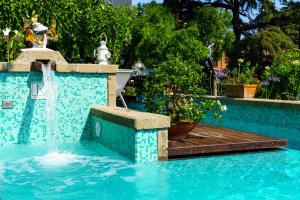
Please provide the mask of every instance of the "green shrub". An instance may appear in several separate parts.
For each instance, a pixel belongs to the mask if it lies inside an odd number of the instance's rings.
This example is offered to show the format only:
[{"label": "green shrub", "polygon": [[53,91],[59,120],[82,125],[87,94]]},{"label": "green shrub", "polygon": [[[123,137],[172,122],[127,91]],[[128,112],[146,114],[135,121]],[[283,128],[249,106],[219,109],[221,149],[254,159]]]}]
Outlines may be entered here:
[{"label": "green shrub", "polygon": [[295,49],[285,53],[276,60],[271,67],[267,67],[262,77],[263,81],[261,85],[260,92],[260,96],[264,98],[280,99],[284,99],[299,100],[300,98],[300,49]]},{"label": "green shrub", "polygon": [[167,60],[157,66],[151,76],[145,81],[146,93],[146,102],[147,110],[154,113],[170,116],[173,124],[179,122],[193,122],[202,120],[208,111],[212,111],[217,119],[221,119],[221,110],[226,110],[226,107],[223,106],[218,102],[210,100],[198,103],[194,102],[194,98],[205,94],[205,90],[201,85],[203,78],[202,69],[195,63],[183,60],[183,59],[177,56],[172,56],[168,55]]},{"label": "green shrub", "polygon": [[[0,0],[1,13],[0,18],[0,30],[6,27],[23,32],[23,22],[30,19],[34,14],[38,14],[38,21],[46,25],[50,25],[52,19],[57,21],[57,26],[58,42],[49,42],[49,48],[60,51],[68,62],[94,62],[93,54],[93,50],[99,46],[100,38],[101,33],[105,32],[108,37],[108,47],[112,54],[111,63],[118,63],[123,45],[125,45],[131,40],[131,24],[136,12],[135,8],[118,7],[114,8],[103,0],[46,0],[48,1],[38,0],[31,1],[25,0],[13,0],[8,3],[6,0]],[[1,52],[0,59],[5,61],[5,53]],[[1,47],[4,48],[6,44],[2,44]]]},{"label": "green shrub", "polygon": [[238,64],[238,68],[235,68],[228,73],[228,76],[224,79],[223,79],[221,83],[224,84],[258,84],[259,82],[258,78],[256,76],[255,71],[256,67],[252,67],[249,62],[244,63],[244,62]]}]

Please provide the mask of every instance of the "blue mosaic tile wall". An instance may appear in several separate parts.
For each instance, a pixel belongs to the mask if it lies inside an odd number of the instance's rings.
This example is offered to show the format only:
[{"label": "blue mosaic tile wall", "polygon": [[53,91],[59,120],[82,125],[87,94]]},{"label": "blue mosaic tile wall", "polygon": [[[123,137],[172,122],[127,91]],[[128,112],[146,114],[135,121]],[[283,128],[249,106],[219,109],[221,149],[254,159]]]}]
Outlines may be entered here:
[{"label": "blue mosaic tile wall", "polygon": [[[158,131],[157,129],[141,130],[135,130],[122,125],[117,124],[94,116],[92,116],[92,132],[93,138],[101,143],[107,147],[117,152],[131,160],[137,163],[142,163],[156,161],[158,160],[158,150],[157,137]],[[99,137],[95,134],[98,132],[100,134]]]},{"label": "blue mosaic tile wall", "polygon": [[[11,109],[3,109],[0,104],[0,145],[16,143],[38,143],[46,141],[45,107],[45,100],[32,100],[30,90],[31,82],[42,82],[42,75],[34,72],[26,73],[4,72],[0,72],[0,103],[4,100],[10,100],[14,101],[14,107]],[[68,73],[56,73],[56,81],[58,85],[58,92],[56,113],[59,133],[59,141],[71,142],[89,138],[91,130],[90,123],[90,117],[89,113],[91,105],[106,105],[107,101],[107,75],[103,74],[90,74]]]},{"label": "blue mosaic tile wall", "polygon": [[137,163],[141,163],[148,162],[157,161],[158,159],[158,130],[156,129],[151,129],[147,130],[140,130],[136,132],[135,145],[136,150],[135,153],[135,159]]},{"label": "blue mosaic tile wall", "polygon": [[286,104],[284,105],[276,103],[266,103],[248,102],[229,100],[220,101],[228,107],[227,111],[223,113],[223,121],[224,122],[220,123],[210,117],[206,118],[206,123],[219,126],[248,132],[273,137],[281,138],[289,140],[289,147],[293,148],[300,148],[300,105],[290,105]]}]

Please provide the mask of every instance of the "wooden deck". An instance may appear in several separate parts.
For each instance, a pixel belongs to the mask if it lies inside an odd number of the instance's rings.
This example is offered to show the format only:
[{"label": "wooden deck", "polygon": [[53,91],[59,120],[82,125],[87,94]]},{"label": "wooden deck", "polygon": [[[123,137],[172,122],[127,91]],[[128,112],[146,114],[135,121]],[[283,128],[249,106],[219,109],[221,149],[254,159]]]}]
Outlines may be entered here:
[{"label": "wooden deck", "polygon": [[184,141],[175,141],[169,140],[168,154],[170,158],[175,157],[186,157],[190,156],[225,153],[230,153],[244,151],[262,150],[278,148],[283,146],[287,146],[288,142],[287,140],[261,136],[244,132],[223,128],[218,127],[199,124],[196,128],[191,131],[188,136]]}]

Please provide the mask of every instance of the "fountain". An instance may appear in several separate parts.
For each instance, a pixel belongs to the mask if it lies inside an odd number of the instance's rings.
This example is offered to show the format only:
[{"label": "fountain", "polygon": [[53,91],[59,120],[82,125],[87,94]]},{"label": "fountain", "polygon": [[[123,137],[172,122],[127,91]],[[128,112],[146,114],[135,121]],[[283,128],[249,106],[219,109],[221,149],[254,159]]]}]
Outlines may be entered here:
[{"label": "fountain", "polygon": [[[46,129],[46,135],[48,147],[50,153],[45,156],[45,159],[52,155],[50,158],[53,158],[53,154],[58,153],[57,145],[58,141],[58,129],[56,121],[57,88],[57,84],[55,81],[55,62],[50,62],[50,60],[36,60],[36,62],[32,62],[31,67],[31,71],[42,72],[43,76],[42,83],[42,89],[41,93],[43,94],[46,101],[45,109]],[[30,24],[25,22],[25,45],[30,48],[22,50],[25,51],[53,51],[47,48],[48,37],[53,39],[56,35],[55,28],[56,30],[56,24],[54,20],[49,28],[45,26],[37,21],[37,16],[33,16]],[[55,158],[59,155],[54,155]]]},{"label": "fountain", "polygon": [[57,119],[56,113],[57,97],[58,86],[55,80],[55,65],[48,60],[44,61],[38,61],[41,65],[41,69],[43,76],[43,89],[42,93],[45,94],[46,105],[45,106],[46,130],[46,135],[48,148],[48,152],[42,156],[36,157],[36,161],[40,164],[46,167],[57,167],[64,166],[68,165],[77,161],[77,156],[71,153],[59,151],[58,146],[58,139],[59,141],[58,134],[59,132],[56,121]]},{"label": "fountain", "polygon": [[[26,30],[25,40],[28,44],[27,49],[23,49],[15,60],[8,62],[0,62],[0,101],[2,101],[2,108],[0,105],[0,145],[24,144],[45,144],[31,151],[36,155],[35,160],[41,167],[64,167],[68,165],[75,165],[83,161],[75,150],[66,147],[75,142],[80,146],[86,142],[98,142],[135,162],[155,161],[166,156],[166,143],[164,138],[167,138],[165,129],[169,127],[170,122],[169,118],[148,113],[142,113],[131,110],[116,107],[116,96],[120,94],[130,76],[131,70],[118,70],[118,65],[111,65],[106,62],[110,54],[102,41],[102,47],[97,50],[99,63],[95,64],[88,63],[68,63],[59,52],[46,48],[46,38],[55,28],[49,28],[47,32],[45,27],[34,19],[32,24]],[[21,145],[17,148],[22,148],[26,145]]]},{"label": "fountain", "polygon": [[56,116],[57,88],[57,84],[56,84],[54,79],[55,77],[55,72],[51,69],[51,65],[49,62],[45,64],[43,63],[42,62],[43,82],[43,93],[45,94],[46,104],[45,114],[46,116],[46,132],[48,144],[51,151],[56,151],[57,149],[57,143],[58,137],[57,133]]},{"label": "fountain", "polygon": [[[46,134],[50,152],[51,151],[57,151],[58,132],[57,128],[56,117],[57,89],[57,85],[55,82],[55,64],[49,60],[38,60],[31,64],[31,71],[35,71],[42,72],[43,76],[42,83],[42,92],[46,101],[45,115],[46,123]],[[47,43],[49,37],[53,39],[56,35],[55,28],[56,30],[56,24],[54,20],[49,28],[45,26],[37,21],[37,16],[33,16],[30,24],[25,22],[25,43],[27,47],[32,47],[25,50],[26,51],[39,51],[44,50],[53,51],[47,48]]]}]

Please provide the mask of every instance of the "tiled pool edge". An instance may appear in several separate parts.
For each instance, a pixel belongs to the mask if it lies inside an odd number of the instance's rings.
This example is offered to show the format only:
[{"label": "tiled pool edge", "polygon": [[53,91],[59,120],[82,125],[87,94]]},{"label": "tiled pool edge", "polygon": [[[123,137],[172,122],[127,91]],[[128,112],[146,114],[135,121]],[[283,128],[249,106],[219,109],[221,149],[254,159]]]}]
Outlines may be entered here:
[{"label": "tiled pool edge", "polygon": [[210,117],[208,117],[205,121],[206,124],[214,125],[226,128],[258,134],[273,137],[284,139],[288,139],[289,143],[289,147],[293,148],[299,144],[300,140],[300,101],[269,100],[261,99],[241,99],[237,98],[217,97],[207,97],[210,99],[220,100],[222,104],[226,105],[229,109],[223,113],[223,122],[218,122]]},{"label": "tiled pool edge", "polygon": [[[299,146],[300,142],[300,101],[275,100],[251,98],[232,98],[217,96],[219,97],[205,96],[205,97],[196,99],[196,101],[201,101],[207,99],[219,100],[222,104],[226,105],[228,109],[226,112],[222,112],[223,122],[216,121],[213,117],[208,114],[205,119],[206,120],[199,122],[205,124],[217,126],[246,132],[283,139],[288,139],[290,148]],[[142,111],[146,111],[144,103],[139,102],[129,102],[127,104],[129,108]]]},{"label": "tiled pool edge", "polygon": [[119,153],[136,163],[140,163],[151,162],[161,160],[166,160],[168,156],[167,147],[168,149],[167,133],[167,129],[170,125],[170,117],[148,113],[135,111],[127,109],[115,107],[94,106],[91,111],[92,115],[92,138],[105,146]]}]

